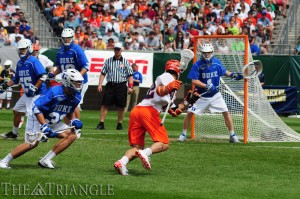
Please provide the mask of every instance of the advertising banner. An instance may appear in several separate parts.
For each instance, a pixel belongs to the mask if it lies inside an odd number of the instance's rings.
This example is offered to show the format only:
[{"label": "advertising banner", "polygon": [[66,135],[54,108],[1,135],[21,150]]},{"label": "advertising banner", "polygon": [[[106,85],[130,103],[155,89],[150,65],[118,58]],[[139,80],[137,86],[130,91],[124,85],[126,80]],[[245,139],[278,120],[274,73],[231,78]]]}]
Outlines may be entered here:
[{"label": "advertising banner", "polygon": [[[153,67],[153,53],[145,53],[141,52],[137,53],[133,52],[122,52],[122,56],[127,59],[127,60],[131,63],[129,64],[136,63],[138,67],[138,71],[142,74],[143,78],[143,82],[139,86],[147,88],[151,87],[153,80],[153,73],[152,75]],[[113,51],[100,51],[86,50],[85,53],[89,61],[90,65],[90,71],[88,72],[89,84],[90,85],[98,85],[100,73],[106,59],[111,57],[115,54],[114,53]],[[104,80],[103,85],[107,84]]]}]

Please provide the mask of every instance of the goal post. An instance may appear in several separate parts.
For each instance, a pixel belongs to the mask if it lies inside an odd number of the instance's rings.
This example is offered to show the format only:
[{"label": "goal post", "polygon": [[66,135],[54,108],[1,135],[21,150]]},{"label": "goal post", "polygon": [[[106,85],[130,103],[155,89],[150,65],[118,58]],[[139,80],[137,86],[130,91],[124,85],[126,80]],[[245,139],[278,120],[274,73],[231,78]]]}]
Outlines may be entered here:
[{"label": "goal post", "polygon": [[[258,77],[240,80],[241,81],[228,81],[231,79],[223,76],[220,81],[220,91],[226,103],[234,124],[235,134],[237,134],[240,140],[244,140],[244,143],[251,142],[300,142],[300,135],[287,126],[280,118],[273,109],[264,93],[259,81]],[[194,63],[201,58],[200,46],[205,43],[211,43],[214,47],[214,56],[220,60],[227,70],[234,72],[242,72],[244,66],[253,60],[247,35],[237,35],[239,36],[227,35],[209,36],[198,36],[194,37]],[[227,128],[222,113],[212,113],[206,109],[203,115],[194,115],[192,120],[191,129],[191,138],[204,139],[228,139],[229,137]]]}]

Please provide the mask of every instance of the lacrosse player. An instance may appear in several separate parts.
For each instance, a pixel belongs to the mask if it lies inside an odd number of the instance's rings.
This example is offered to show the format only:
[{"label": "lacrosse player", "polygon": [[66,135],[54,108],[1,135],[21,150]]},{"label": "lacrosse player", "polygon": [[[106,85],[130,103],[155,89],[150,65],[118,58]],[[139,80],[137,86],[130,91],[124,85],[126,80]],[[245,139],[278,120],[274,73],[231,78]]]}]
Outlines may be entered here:
[{"label": "lacrosse player", "polygon": [[70,28],[64,28],[61,35],[63,41],[63,45],[59,50],[57,53],[56,60],[56,69],[55,71],[48,74],[49,79],[50,78],[54,78],[57,74],[59,74],[65,70],[70,68],[78,70],[80,72],[84,79],[83,86],[83,88],[81,92],[82,98],[78,108],[75,111],[76,117],[80,119],[80,106],[83,102],[84,95],[88,88],[88,77],[87,72],[89,69],[88,60],[84,52],[80,46],[74,43],[73,39],[74,35],[74,31]]},{"label": "lacrosse player", "polygon": [[14,126],[12,131],[5,134],[0,135],[5,138],[9,138],[18,139],[18,131],[21,118],[24,113],[28,113],[30,110],[30,106],[33,100],[37,98],[41,94],[43,94],[46,90],[46,85],[44,82],[46,79],[46,72],[44,68],[40,62],[37,58],[31,55],[33,51],[31,41],[28,39],[23,39],[18,42],[18,47],[17,45],[18,52],[20,59],[17,63],[16,68],[16,73],[14,77],[10,81],[2,83],[0,86],[0,93],[2,92],[11,86],[17,84],[21,84],[22,87],[25,93],[22,97],[18,100],[13,109],[14,113]]},{"label": "lacrosse player", "polygon": [[187,129],[191,121],[193,114],[197,114],[200,115],[204,112],[206,108],[209,108],[211,112],[221,112],[225,120],[226,125],[229,131],[230,137],[229,142],[232,143],[239,142],[238,138],[234,132],[234,128],[231,116],[229,112],[226,104],[221,94],[218,89],[221,76],[226,76],[232,79],[239,80],[243,79],[243,75],[233,72],[228,71],[222,64],[219,59],[213,57],[214,53],[214,48],[210,43],[206,43],[201,46],[201,51],[202,55],[201,59],[196,62],[192,67],[189,73],[188,78],[192,79],[192,83],[195,85],[195,89],[201,96],[193,105],[188,108],[187,114],[184,120],[183,131],[178,140],[181,141],[185,141]]},{"label": "lacrosse player", "polygon": [[[178,80],[180,72],[179,65],[180,67],[180,62],[176,60],[168,60],[165,66],[165,73],[157,77],[154,83],[147,93],[145,98],[136,106],[131,110],[130,115],[128,132],[129,142],[131,147],[120,160],[116,161],[114,165],[115,169],[122,175],[128,175],[128,171],[126,165],[132,160],[138,156],[141,160],[143,165],[148,171],[151,167],[148,157],[152,154],[168,150],[169,146],[169,141],[167,132],[164,126],[160,125],[161,121],[160,117],[160,113],[173,97],[174,91],[179,89],[181,82]],[[144,139],[146,131],[148,132],[154,143],[151,146],[144,149],[145,145]]]},{"label": "lacrosse player", "polygon": [[[84,79],[80,73],[75,69],[68,69],[62,73],[62,81],[63,85],[51,87],[46,93],[35,100],[32,104],[32,108],[28,115],[25,133],[25,142],[16,147],[13,151],[0,161],[0,168],[10,169],[9,162],[15,159],[38,146],[39,142],[43,141],[47,141],[47,138],[52,138],[56,137],[62,139],[56,143],[52,149],[44,157],[39,160],[38,165],[45,168],[54,169],[54,165],[52,158],[58,155],[71,145],[76,139],[80,137],[80,130],[83,126],[83,124],[79,119],[75,118],[75,114],[74,111],[80,102],[81,98],[81,91]],[[69,120],[69,126],[65,124],[64,119]]]},{"label": "lacrosse player", "polygon": [[[4,70],[1,71],[0,78],[0,82],[1,84],[5,82],[6,81],[8,81],[14,76],[15,72],[12,68],[12,61],[10,60],[6,60],[4,63]],[[6,91],[1,94],[0,95],[0,109],[2,109],[2,106],[3,100],[6,100],[6,109],[10,109],[10,103],[12,95],[12,92],[6,92]],[[11,91],[12,90],[9,86],[7,89],[7,90]]]}]

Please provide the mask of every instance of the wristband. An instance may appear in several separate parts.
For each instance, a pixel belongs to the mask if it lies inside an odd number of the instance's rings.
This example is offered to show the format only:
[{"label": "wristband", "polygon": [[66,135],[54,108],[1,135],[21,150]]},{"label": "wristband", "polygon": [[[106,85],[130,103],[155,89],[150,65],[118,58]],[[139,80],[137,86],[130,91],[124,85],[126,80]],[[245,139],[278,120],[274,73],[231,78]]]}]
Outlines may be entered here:
[{"label": "wristband", "polygon": [[133,83],[129,83],[128,86],[128,87],[132,89],[133,87]]}]

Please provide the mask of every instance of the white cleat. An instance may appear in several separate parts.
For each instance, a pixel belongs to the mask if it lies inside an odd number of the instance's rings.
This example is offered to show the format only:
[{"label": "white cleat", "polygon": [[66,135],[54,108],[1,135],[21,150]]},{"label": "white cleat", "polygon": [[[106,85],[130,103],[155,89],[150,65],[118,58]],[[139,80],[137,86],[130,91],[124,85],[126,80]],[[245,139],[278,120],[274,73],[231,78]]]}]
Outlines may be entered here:
[{"label": "white cleat", "polygon": [[0,161],[0,168],[5,169],[11,169],[11,168],[6,162]]},{"label": "white cleat", "polygon": [[116,170],[117,170],[119,174],[123,176],[127,176],[128,175],[128,171],[126,166],[124,164],[123,165],[119,159],[117,162],[115,162],[114,166]]},{"label": "white cleat", "polygon": [[48,159],[41,159],[38,163],[38,165],[44,168],[54,169],[56,167],[54,166],[55,164],[52,160]]},{"label": "white cleat", "polygon": [[230,136],[229,143],[240,143],[240,142],[237,136],[235,134]]},{"label": "white cleat", "polygon": [[150,161],[149,162],[149,157],[141,150],[137,150],[136,152],[136,156],[137,156],[141,159],[143,167],[148,170],[152,169],[151,168]]},{"label": "white cleat", "polygon": [[178,139],[178,141],[184,142],[186,139],[186,135],[185,134],[181,134]]}]

